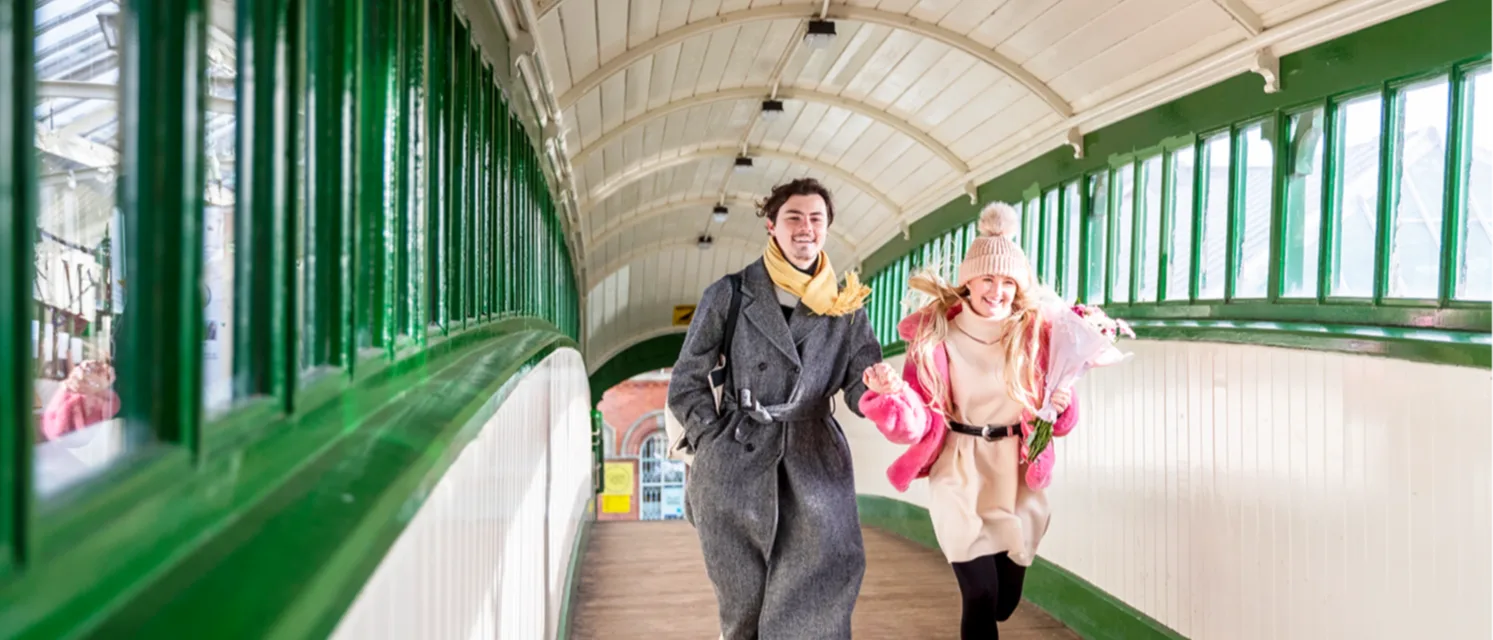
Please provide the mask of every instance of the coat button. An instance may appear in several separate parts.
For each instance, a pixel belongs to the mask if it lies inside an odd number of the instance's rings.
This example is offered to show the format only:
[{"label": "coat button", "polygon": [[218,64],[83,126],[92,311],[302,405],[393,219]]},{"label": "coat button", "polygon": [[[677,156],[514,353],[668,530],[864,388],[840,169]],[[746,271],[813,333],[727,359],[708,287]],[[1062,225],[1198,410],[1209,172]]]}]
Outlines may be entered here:
[{"label": "coat button", "polygon": [[753,443],[746,443],[745,450],[749,453],[755,452],[755,447]]},{"label": "coat button", "polygon": [[763,371],[765,372],[768,368],[768,364],[764,362],[763,363],[759,363],[758,368],[759,371]]}]

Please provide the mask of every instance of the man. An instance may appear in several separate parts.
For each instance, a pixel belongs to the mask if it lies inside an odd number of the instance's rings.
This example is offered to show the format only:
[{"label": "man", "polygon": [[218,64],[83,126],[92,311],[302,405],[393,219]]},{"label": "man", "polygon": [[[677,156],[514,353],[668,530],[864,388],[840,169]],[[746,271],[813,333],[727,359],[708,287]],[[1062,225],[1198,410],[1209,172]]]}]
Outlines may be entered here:
[{"label": "man", "polygon": [[732,276],[717,281],[705,290],[672,373],[668,402],[695,456],[686,498],[717,596],[722,635],[726,640],[811,638],[818,640],[850,638],[851,616],[865,567],[848,441],[832,415],[831,398],[843,389],[846,403],[859,414],[858,401],[866,391],[861,374],[883,358],[862,304],[871,291],[850,274],[841,290],[823,248],[834,213],[829,191],[813,179],[799,179],[775,188],[761,209],[770,238],[763,256],[734,276],[740,287],[739,313],[727,360],[728,374],[718,410],[708,374],[717,366],[735,286]]}]

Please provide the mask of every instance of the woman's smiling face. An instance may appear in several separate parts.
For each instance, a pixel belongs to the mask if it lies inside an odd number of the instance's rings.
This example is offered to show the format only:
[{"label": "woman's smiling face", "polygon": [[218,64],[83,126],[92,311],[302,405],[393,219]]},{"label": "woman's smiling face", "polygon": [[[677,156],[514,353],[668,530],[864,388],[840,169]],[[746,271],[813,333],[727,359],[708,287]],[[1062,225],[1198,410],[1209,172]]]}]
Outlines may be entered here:
[{"label": "woman's smiling face", "polygon": [[995,319],[1001,319],[1010,315],[1011,308],[1018,291],[1017,283],[1012,278],[1004,276],[982,276],[968,282],[969,292],[968,298],[973,311],[980,316]]}]

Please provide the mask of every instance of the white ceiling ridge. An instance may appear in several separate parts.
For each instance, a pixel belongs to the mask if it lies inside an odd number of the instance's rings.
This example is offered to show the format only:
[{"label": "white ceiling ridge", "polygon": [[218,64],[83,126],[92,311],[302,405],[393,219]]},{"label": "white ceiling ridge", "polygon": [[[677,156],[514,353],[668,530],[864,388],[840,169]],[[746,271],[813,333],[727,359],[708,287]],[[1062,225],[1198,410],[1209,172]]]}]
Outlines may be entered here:
[{"label": "white ceiling ridge", "polygon": [[[118,83],[108,82],[47,80],[41,80],[36,83],[36,98],[59,98],[105,100],[119,102],[122,89]],[[208,112],[231,114],[235,113],[235,99],[217,96],[205,96]]]},{"label": "white ceiling ridge", "polygon": [[[776,99],[785,101],[792,100],[824,104],[844,109],[872,119],[894,129],[911,138],[937,155],[957,173],[968,173],[970,166],[946,145],[938,141],[928,132],[882,108],[860,101],[824,92],[803,88],[779,87]],[[670,102],[641,114],[608,131],[592,143],[581,148],[571,159],[574,164],[584,163],[586,158],[620,139],[630,131],[678,112],[713,103],[754,99],[759,101],[768,99],[774,90],[772,86],[753,86],[696,95],[686,99]]]},{"label": "white ceiling ridge", "polygon": [[[686,150],[637,163],[615,176],[590,193],[581,207],[583,215],[588,215],[598,204],[630,184],[658,172],[700,160],[716,158],[736,158],[741,149],[734,143],[729,146],[720,146]],[[835,165],[795,153],[754,147],[747,152],[750,157],[777,160],[800,165],[847,183],[877,200],[893,217],[900,218],[904,209],[883,192],[849,171]]]},{"label": "white ceiling ridge", "polygon": [[643,342],[658,337],[678,333],[685,333],[689,327],[678,327],[670,325],[656,328],[634,335],[609,348],[598,358],[587,358],[589,370],[587,375],[591,375],[612,358],[629,348]]},{"label": "white ceiling ridge", "polygon": [[753,215],[755,215],[756,198],[751,194],[743,192],[732,192],[723,199],[718,197],[706,197],[657,199],[633,208],[617,217],[617,221],[590,238],[588,242],[595,246],[599,246],[637,225],[665,214],[684,209],[697,209],[704,213],[718,204],[733,205],[745,205],[753,208]]},{"label": "white ceiling ridge", "polygon": [[[702,212],[718,203],[718,198],[699,198],[667,204],[651,209],[642,209],[628,220],[615,224],[599,236],[588,241],[589,246],[604,247],[606,242],[636,226],[655,218],[685,209],[696,208]],[[846,247],[853,256],[859,246],[837,227],[831,226],[829,230],[830,237]],[[740,200],[728,198],[728,201],[755,207],[755,199],[745,198]],[[754,209],[752,215],[756,215]]]},{"label": "white ceiling ridge", "polygon": [[[641,257],[651,254],[660,254],[672,249],[687,247],[699,251],[697,239],[677,237],[638,247],[607,263],[600,269],[591,273],[585,289],[588,293],[613,273]],[[751,254],[760,253],[766,246],[765,240],[755,242],[732,236],[715,238],[709,252],[724,249],[739,249]]]},{"label": "white ceiling ridge", "polygon": [[[946,180],[907,203],[908,220],[914,221],[936,210],[954,198],[968,193],[964,185],[985,183],[1033,160],[1057,146],[1067,144],[1073,133],[1095,131],[1146,110],[1186,96],[1243,73],[1259,73],[1268,77],[1268,71],[1258,67],[1261,52],[1268,52],[1271,60],[1436,4],[1443,0],[1342,0],[1266,30],[1259,35],[1239,42],[1162,77],[1080,113],[1036,134],[994,148],[971,161],[975,169],[967,174]],[[888,228],[889,220],[874,228],[862,241],[863,259],[905,231],[900,228]]]},{"label": "white ceiling ridge", "polygon": [[[729,12],[694,22],[660,34],[625,51],[575,83],[560,96],[558,102],[560,109],[568,109],[588,93],[598,88],[610,77],[667,47],[693,37],[731,26],[750,22],[820,18],[820,7],[811,3],[754,8]],[[903,14],[855,6],[831,5],[826,19],[871,23],[909,32],[934,40],[961,51],[997,69],[1038,96],[1063,118],[1073,116],[1073,108],[1048,85],[1018,63],[964,35]]]}]

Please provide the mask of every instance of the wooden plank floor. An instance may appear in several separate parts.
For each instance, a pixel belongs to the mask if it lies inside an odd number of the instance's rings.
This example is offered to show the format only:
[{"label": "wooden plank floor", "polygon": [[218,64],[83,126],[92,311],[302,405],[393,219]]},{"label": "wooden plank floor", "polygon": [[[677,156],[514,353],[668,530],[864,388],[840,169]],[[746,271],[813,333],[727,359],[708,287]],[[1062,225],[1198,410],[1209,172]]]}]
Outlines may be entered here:
[{"label": "wooden plank floor", "polygon": [[[719,637],[716,604],[694,529],[683,521],[659,522],[596,522],[583,558],[572,629],[576,640],[624,640],[628,639],[707,640]],[[868,528],[864,532],[868,568],[853,619],[853,634],[856,639],[957,639],[960,611],[958,588],[948,565],[939,553],[887,533]],[[1001,624],[1002,640],[1051,640],[1079,638],[1051,617],[1025,602],[1008,622]]]}]

